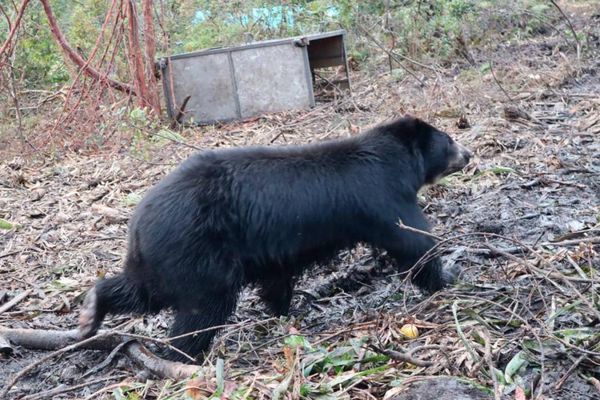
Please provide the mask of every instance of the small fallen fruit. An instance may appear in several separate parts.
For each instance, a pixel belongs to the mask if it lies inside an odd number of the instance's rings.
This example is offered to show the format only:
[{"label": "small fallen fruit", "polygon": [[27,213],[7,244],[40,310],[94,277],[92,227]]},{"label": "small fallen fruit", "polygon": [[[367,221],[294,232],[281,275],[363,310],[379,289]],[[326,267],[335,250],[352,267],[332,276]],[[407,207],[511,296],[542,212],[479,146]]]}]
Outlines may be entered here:
[{"label": "small fallen fruit", "polygon": [[403,335],[408,339],[415,339],[419,336],[419,332],[417,327],[413,324],[406,324],[401,327],[400,332]]}]

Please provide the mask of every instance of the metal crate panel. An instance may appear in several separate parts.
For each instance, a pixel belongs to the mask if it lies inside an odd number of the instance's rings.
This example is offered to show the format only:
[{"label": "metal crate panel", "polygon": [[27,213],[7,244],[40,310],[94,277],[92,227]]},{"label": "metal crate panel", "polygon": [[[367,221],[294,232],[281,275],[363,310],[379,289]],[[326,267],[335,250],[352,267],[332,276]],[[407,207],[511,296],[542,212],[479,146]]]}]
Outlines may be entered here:
[{"label": "metal crate panel", "polygon": [[172,111],[177,114],[186,97],[190,96],[185,108],[185,119],[181,122],[195,122],[214,121],[222,119],[233,119],[239,116],[236,98],[235,83],[232,79],[232,71],[229,58],[227,53],[213,54],[209,57],[192,57],[170,60],[168,74],[178,78],[173,80],[173,93],[168,93],[175,99],[171,102],[174,109]]},{"label": "metal crate panel", "polygon": [[241,114],[243,118],[266,112],[275,112],[293,109],[302,109],[309,108],[313,103],[311,82],[306,63],[306,48],[296,46],[290,43],[279,45],[246,49],[232,52],[235,78]]}]

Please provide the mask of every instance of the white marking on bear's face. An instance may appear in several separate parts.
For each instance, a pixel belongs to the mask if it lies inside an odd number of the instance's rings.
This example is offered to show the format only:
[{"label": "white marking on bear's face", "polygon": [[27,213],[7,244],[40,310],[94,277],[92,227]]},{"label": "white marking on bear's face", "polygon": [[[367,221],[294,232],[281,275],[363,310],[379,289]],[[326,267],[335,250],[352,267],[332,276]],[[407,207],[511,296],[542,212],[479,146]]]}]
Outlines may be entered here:
[{"label": "white marking on bear's face", "polygon": [[452,155],[449,161],[448,166],[444,174],[445,175],[462,170],[463,168],[467,166],[472,156],[472,152],[465,147],[458,143],[454,142],[452,146]]}]

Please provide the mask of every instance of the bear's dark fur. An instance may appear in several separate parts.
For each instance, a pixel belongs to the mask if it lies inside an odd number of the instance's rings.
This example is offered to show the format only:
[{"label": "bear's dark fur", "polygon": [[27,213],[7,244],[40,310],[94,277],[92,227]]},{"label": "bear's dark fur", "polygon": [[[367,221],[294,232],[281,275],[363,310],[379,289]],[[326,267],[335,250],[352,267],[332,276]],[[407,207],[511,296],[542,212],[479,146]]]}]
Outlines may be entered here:
[{"label": "bear's dark fur", "polygon": [[[170,334],[174,336],[223,324],[234,310],[240,289],[249,284],[259,285],[262,299],[275,314],[287,314],[292,295],[294,278],[311,265],[331,258],[340,250],[362,242],[387,251],[402,271],[411,268],[434,244],[432,237],[398,228],[397,222],[422,230],[429,228],[417,202],[417,191],[425,184],[465,166],[471,154],[447,135],[418,119],[407,117],[380,126],[355,137],[302,146],[254,147],[207,151],[192,156],[151,190],[138,206],[130,222],[129,245],[123,273],[101,281],[88,293],[80,317],[80,331],[85,338],[96,332],[106,314],[157,312],[170,306],[177,312]],[[439,259],[434,259],[413,275],[414,284],[428,291],[436,291],[454,279],[454,275],[443,270]],[[174,340],[173,345],[194,357],[208,348],[215,332],[209,331]],[[182,358],[176,353],[171,353],[172,358]]]}]

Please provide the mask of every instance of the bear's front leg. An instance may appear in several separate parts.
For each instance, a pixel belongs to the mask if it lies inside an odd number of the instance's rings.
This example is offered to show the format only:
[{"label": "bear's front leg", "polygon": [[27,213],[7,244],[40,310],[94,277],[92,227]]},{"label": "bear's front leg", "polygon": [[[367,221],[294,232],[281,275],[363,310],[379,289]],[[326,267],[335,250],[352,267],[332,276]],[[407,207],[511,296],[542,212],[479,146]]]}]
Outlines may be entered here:
[{"label": "bear's front leg", "polygon": [[288,315],[293,292],[294,283],[292,277],[287,277],[283,277],[270,279],[261,281],[259,295],[273,315],[278,316],[284,316]]},{"label": "bear's front leg", "polygon": [[402,271],[413,268],[411,272],[412,280],[418,287],[428,292],[435,292],[452,283],[456,280],[460,270],[457,266],[449,269],[444,269],[438,256],[430,253],[425,259],[421,260],[435,245],[435,240],[426,234],[403,229],[396,223],[401,221],[405,225],[428,233],[428,223],[417,205],[405,207],[401,216],[395,223],[388,223],[380,227],[377,241],[372,244],[385,249]]}]

